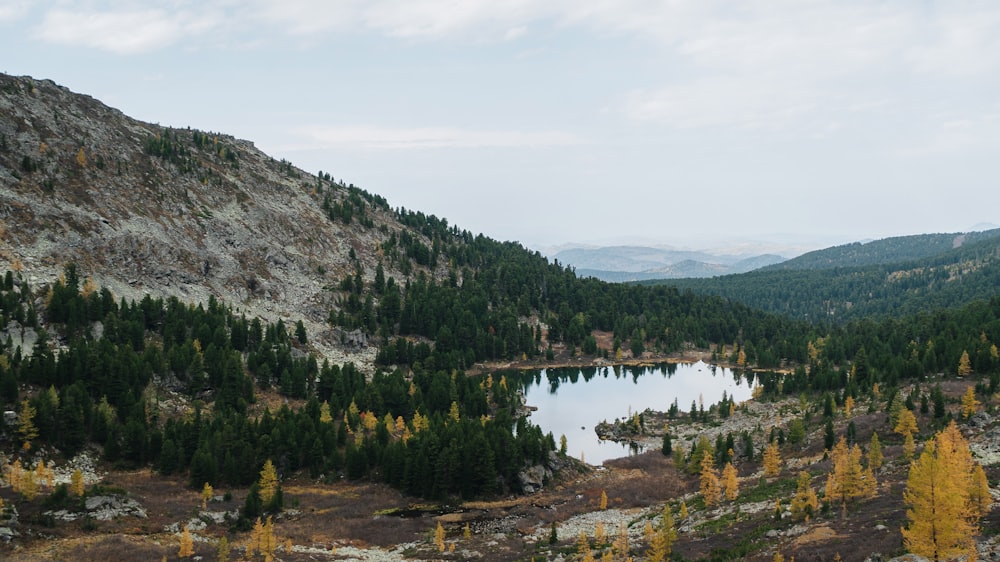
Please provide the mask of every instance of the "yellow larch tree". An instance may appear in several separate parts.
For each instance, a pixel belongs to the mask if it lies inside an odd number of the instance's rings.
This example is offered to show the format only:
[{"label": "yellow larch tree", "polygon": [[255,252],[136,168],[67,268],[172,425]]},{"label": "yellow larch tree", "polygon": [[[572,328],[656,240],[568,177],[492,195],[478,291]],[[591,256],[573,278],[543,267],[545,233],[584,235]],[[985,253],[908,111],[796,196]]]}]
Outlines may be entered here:
[{"label": "yellow larch tree", "polygon": [[714,466],[714,461],[710,451],[705,451],[702,458],[700,480],[700,491],[704,499],[706,508],[712,507],[718,503],[721,491],[719,475]]},{"label": "yellow larch tree", "polygon": [[24,471],[20,459],[16,459],[13,463],[9,464],[5,471],[7,476],[6,478],[13,491],[16,493],[20,492],[21,484]]},{"label": "yellow larch tree", "polygon": [[689,515],[686,503],[683,499],[679,508],[679,518],[682,520],[688,519]]},{"label": "yellow larch tree", "polygon": [[577,554],[581,557],[581,561],[595,561],[590,547],[589,541],[585,533],[582,530],[579,534],[577,542]]},{"label": "yellow larch tree", "polygon": [[776,442],[771,442],[765,449],[763,455],[764,473],[765,477],[772,478],[777,477],[780,473],[782,462],[779,449]]},{"label": "yellow larch tree", "polygon": [[884,459],[881,446],[877,432],[873,432],[869,445],[867,456],[867,461],[868,467],[874,471],[881,467]]},{"label": "yellow larch tree", "polygon": [[328,401],[324,401],[320,407],[320,415],[319,422],[326,424],[331,423],[333,420],[331,413],[330,406]]},{"label": "yellow larch tree", "polygon": [[962,398],[962,416],[967,419],[975,414],[980,404],[975,395],[975,390],[973,386],[969,386]]},{"label": "yellow larch tree", "polygon": [[739,485],[737,471],[730,461],[728,462],[722,472],[722,486],[726,499],[731,501],[737,499],[739,492]]},{"label": "yellow larch tree", "polygon": [[627,528],[623,522],[619,527],[617,537],[612,546],[612,550],[615,556],[622,560],[626,560],[630,549],[629,538],[627,531]]},{"label": "yellow larch tree", "polygon": [[987,477],[984,470],[980,464],[975,463],[971,473],[969,490],[970,498],[970,505],[972,510],[979,518],[983,517],[989,512],[992,507],[993,499],[991,494]]},{"label": "yellow larch tree", "polygon": [[53,480],[54,474],[50,476],[50,472],[44,461],[40,461],[36,464],[35,471],[35,479],[39,486],[43,485],[51,487],[50,482]]},{"label": "yellow larch tree", "polygon": [[962,355],[961,355],[957,371],[958,376],[965,376],[972,373],[972,368],[970,359],[969,355],[967,351],[963,351]]},{"label": "yellow larch tree", "polygon": [[267,459],[260,473],[258,484],[259,495],[263,505],[267,506],[271,501],[277,492],[278,488],[278,479],[275,467],[270,459]]},{"label": "yellow larch tree", "polygon": [[249,560],[253,557],[255,552],[259,552],[263,541],[264,527],[263,523],[259,517],[257,517],[248,537],[248,540],[245,555],[246,559]]},{"label": "yellow larch tree", "polygon": [[446,547],[445,542],[445,531],[441,523],[442,522],[438,522],[434,535],[434,542],[440,552],[444,552]]},{"label": "yellow larch tree", "polygon": [[606,490],[602,490],[601,493],[599,503],[599,507],[602,511],[607,509],[608,502],[608,498]]},{"label": "yellow larch tree", "polygon": [[677,531],[675,527],[673,518],[668,505],[664,506],[659,525],[653,530],[651,523],[649,527],[652,532],[647,535],[647,549],[646,560],[652,562],[662,562],[668,558],[677,539]]},{"label": "yellow larch tree", "polygon": [[845,399],[844,404],[844,416],[848,418],[851,417],[852,412],[855,404],[855,402],[852,396],[848,395]]},{"label": "yellow larch tree", "polygon": [[818,498],[816,493],[811,486],[811,478],[808,472],[802,471],[799,475],[797,483],[797,490],[795,496],[791,499],[790,510],[792,515],[798,519],[803,519],[807,520],[818,511]]},{"label": "yellow larch tree", "polygon": [[906,408],[902,408],[899,413],[898,420],[894,429],[895,432],[904,436],[904,456],[908,459],[912,457],[915,450],[915,446],[912,435],[918,431],[917,421],[912,411]]},{"label": "yellow larch tree", "polygon": [[187,558],[194,555],[194,551],[193,540],[187,527],[188,526],[184,526],[180,539],[180,544],[177,556],[181,558]]},{"label": "yellow larch tree", "polygon": [[231,549],[229,542],[227,537],[223,536],[219,541],[217,549],[217,562],[229,562],[229,557]]},{"label": "yellow larch tree", "polygon": [[71,494],[77,497],[82,497],[85,491],[84,486],[84,481],[81,469],[75,469],[71,475],[70,490],[69,490]]},{"label": "yellow larch tree", "polygon": [[207,482],[205,482],[201,493],[202,503],[202,510],[206,510],[208,501],[211,500],[214,494],[214,490],[212,486]]},{"label": "yellow larch tree", "polygon": [[23,399],[21,403],[21,408],[18,416],[17,427],[17,431],[23,442],[22,449],[27,452],[31,447],[31,441],[37,438],[39,433],[37,428],[34,423],[34,419],[36,415],[36,410],[27,399]]},{"label": "yellow larch tree", "polygon": [[25,470],[20,477],[20,483],[19,490],[22,496],[29,501],[32,501],[37,495],[38,491],[38,487],[34,471],[30,470]]},{"label": "yellow larch tree", "polygon": [[273,559],[277,544],[274,532],[273,522],[271,516],[268,516],[263,526],[263,532],[261,536],[259,550],[264,557],[266,562],[271,562]]},{"label": "yellow larch tree", "polygon": [[86,153],[83,147],[80,147],[77,153],[76,157],[76,161],[80,167],[85,168],[87,165],[87,160]]},{"label": "yellow larch tree", "polygon": [[856,445],[850,448],[846,445],[846,437],[842,436],[831,453],[833,467],[827,478],[826,489],[826,497],[832,502],[841,502],[844,517],[846,517],[847,504],[854,499],[873,496],[876,489],[876,482],[870,467],[866,469],[862,468],[861,461],[862,454],[860,448]]},{"label": "yellow larch tree", "polygon": [[905,546],[910,552],[935,560],[949,559],[963,555],[975,558],[975,538],[981,509],[974,504],[975,464],[969,451],[968,444],[953,421],[926,445],[921,455],[911,466],[904,495],[909,523],[902,531]]}]

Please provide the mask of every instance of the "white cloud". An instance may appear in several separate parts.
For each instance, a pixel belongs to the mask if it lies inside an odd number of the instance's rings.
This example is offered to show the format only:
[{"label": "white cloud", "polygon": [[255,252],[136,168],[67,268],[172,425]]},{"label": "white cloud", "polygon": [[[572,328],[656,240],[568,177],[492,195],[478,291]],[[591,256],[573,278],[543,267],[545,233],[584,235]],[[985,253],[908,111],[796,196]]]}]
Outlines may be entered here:
[{"label": "white cloud", "polygon": [[195,14],[184,12],[171,13],[158,9],[132,11],[78,12],[59,10],[49,11],[34,31],[36,36],[48,42],[70,45],[80,45],[120,54],[132,54],[146,52],[169,46],[189,35],[202,35],[216,26],[218,16],[209,12]]},{"label": "white cloud", "polygon": [[17,21],[23,18],[29,11],[34,2],[31,0],[4,0],[0,5],[0,23]]},{"label": "white cloud", "polygon": [[553,131],[475,131],[448,127],[392,128],[369,126],[348,127],[302,127],[294,133],[308,140],[308,144],[285,148],[289,150],[305,150],[339,148],[391,150],[408,149],[472,148],[496,147],[507,148],[535,148],[574,145],[582,144],[582,140],[569,133]]}]

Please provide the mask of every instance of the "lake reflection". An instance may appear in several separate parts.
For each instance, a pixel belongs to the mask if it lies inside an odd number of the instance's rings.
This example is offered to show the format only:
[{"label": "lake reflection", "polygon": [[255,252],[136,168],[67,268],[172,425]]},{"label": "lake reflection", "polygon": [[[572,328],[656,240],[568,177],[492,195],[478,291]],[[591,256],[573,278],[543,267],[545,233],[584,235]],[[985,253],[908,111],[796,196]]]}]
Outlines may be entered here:
[{"label": "lake reflection", "polygon": [[545,432],[552,432],[558,446],[561,434],[567,437],[567,454],[579,458],[582,451],[587,463],[600,464],[605,460],[635,453],[625,444],[598,440],[594,426],[603,420],[610,421],[649,409],[666,412],[675,399],[681,412],[689,412],[693,400],[696,404],[702,396],[705,409],[721,400],[724,393],[739,402],[749,399],[752,393],[752,382],[731,370],[699,362],[692,364],[666,364],[647,367],[633,367],[623,366],[541,370],[522,374],[521,379],[527,405],[538,408],[529,418]]}]

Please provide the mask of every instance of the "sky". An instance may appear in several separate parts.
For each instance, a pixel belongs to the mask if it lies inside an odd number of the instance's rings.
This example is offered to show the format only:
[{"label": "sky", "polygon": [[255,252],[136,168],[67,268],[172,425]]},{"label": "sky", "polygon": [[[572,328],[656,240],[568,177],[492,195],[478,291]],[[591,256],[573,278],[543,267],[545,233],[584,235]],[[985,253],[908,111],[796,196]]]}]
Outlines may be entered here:
[{"label": "sky", "polygon": [[311,173],[321,171],[387,198],[391,205],[437,215],[464,229],[540,249],[568,243],[655,243],[694,248],[748,241],[789,242],[814,246],[927,232],[961,232],[1000,220],[1000,2],[952,0],[535,0],[254,0],[64,1],[0,0],[0,72],[51,80],[149,122],[232,134]]}]

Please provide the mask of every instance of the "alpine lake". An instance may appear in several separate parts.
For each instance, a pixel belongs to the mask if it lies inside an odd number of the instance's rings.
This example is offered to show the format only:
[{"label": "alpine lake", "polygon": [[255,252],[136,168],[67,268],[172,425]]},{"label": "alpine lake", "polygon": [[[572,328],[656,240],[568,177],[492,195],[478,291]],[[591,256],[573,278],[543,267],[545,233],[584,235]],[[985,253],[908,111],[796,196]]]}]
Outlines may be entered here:
[{"label": "alpine lake", "polygon": [[584,459],[588,464],[599,465],[606,460],[643,452],[640,445],[599,439],[594,428],[601,421],[613,422],[617,419],[625,420],[648,409],[666,413],[675,402],[681,412],[689,412],[693,403],[707,409],[727,396],[738,403],[752,398],[753,379],[730,369],[699,362],[695,363],[675,363],[639,366],[612,366],[547,369],[523,372],[518,376],[525,398],[525,405],[532,410],[528,419],[545,433],[551,432],[558,448],[561,436],[566,435],[568,455]]}]

